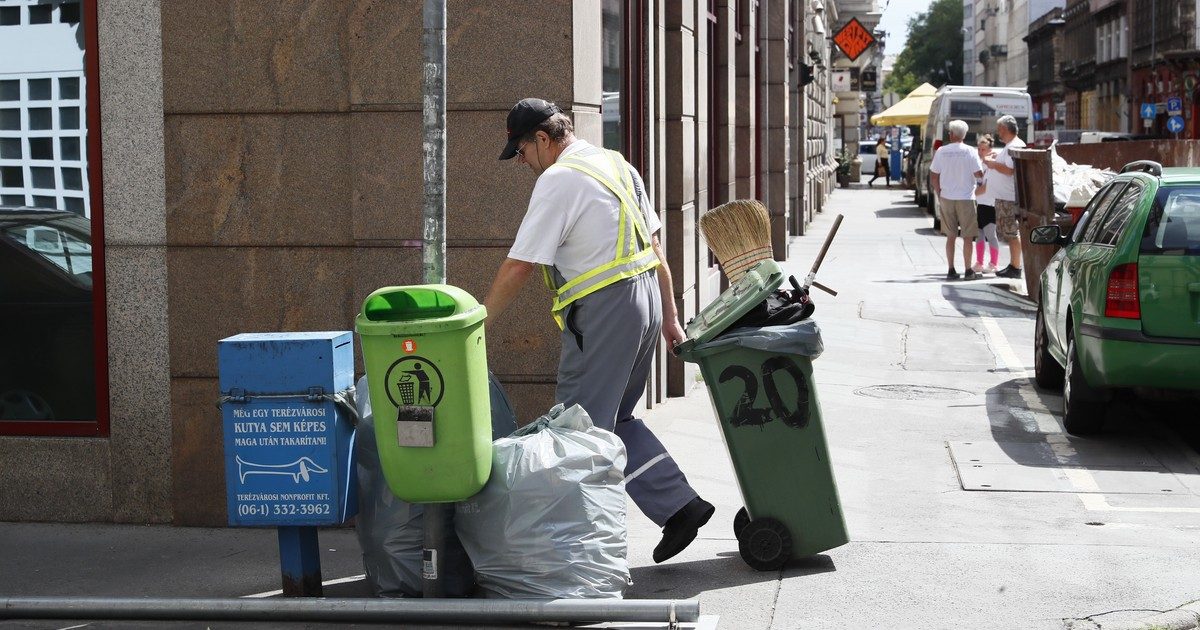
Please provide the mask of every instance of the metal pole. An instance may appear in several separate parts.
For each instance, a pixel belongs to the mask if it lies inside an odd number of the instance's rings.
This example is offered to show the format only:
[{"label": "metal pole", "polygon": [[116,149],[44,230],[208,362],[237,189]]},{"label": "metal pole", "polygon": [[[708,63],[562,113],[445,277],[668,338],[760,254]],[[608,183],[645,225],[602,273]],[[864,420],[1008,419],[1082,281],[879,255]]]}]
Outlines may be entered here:
[{"label": "metal pole", "polygon": [[292,599],[144,598],[86,598],[20,597],[0,599],[0,619],[83,619],[301,621],[482,624],[537,622],[696,622],[700,613],[698,600],[574,600],[344,599],[305,598]]},{"label": "metal pole", "polygon": [[446,183],[446,0],[425,0],[423,14],[424,21],[423,36],[424,61],[423,84],[423,142],[424,210],[424,244],[423,251],[424,279],[426,283],[444,283],[446,279],[445,261]]},{"label": "metal pole", "polygon": [[[445,246],[446,202],[446,0],[425,0],[423,11],[423,39],[424,61],[423,84],[423,167],[425,202],[424,207],[424,244],[423,251],[424,281],[429,284],[441,284],[446,283]],[[446,506],[442,504],[426,504],[423,509],[424,540],[422,582],[422,596],[429,598],[441,597],[443,593],[441,579],[442,571]]]}]

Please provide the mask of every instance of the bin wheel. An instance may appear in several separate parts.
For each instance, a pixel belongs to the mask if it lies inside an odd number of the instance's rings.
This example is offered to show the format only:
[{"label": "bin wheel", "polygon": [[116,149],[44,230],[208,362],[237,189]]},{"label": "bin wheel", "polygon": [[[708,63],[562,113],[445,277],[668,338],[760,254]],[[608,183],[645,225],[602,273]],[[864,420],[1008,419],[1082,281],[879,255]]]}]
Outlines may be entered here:
[{"label": "bin wheel", "polygon": [[759,571],[779,570],[791,557],[792,547],[792,538],[786,526],[778,520],[768,517],[751,520],[739,536],[739,552],[743,559],[750,567]]},{"label": "bin wheel", "polygon": [[733,527],[736,538],[740,540],[742,533],[750,522],[750,518],[747,509],[744,507],[737,512],[733,521]]}]

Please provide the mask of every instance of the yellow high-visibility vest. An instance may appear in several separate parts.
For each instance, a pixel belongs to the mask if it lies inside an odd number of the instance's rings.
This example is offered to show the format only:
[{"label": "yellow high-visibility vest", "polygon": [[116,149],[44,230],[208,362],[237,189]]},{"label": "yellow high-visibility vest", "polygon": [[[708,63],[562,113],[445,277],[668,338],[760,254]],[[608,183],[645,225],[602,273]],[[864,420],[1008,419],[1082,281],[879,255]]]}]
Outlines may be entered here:
[{"label": "yellow high-visibility vest", "polygon": [[594,178],[607,188],[620,202],[620,215],[613,261],[587,271],[558,287],[550,266],[542,265],[545,284],[556,294],[550,311],[560,329],[564,328],[563,310],[572,302],[622,280],[633,277],[657,267],[660,263],[653,246],[635,190],[629,166],[619,152],[595,147],[590,147],[558,160],[551,168],[558,167],[571,168]]}]

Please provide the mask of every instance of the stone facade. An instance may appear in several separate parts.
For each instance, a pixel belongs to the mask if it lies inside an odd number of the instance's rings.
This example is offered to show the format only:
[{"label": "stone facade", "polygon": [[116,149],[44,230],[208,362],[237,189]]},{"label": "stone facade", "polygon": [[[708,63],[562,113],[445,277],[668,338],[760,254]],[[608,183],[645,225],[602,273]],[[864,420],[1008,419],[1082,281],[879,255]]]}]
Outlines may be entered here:
[{"label": "stone facade", "polygon": [[[0,520],[167,522],[183,525],[222,525],[226,522],[216,355],[217,340],[241,332],[351,329],[362,299],[376,287],[421,282],[421,2],[414,0],[303,0],[268,3],[115,0],[99,3],[101,122],[103,147],[111,431],[101,438],[0,437],[0,487],[16,488],[0,502]],[[696,226],[700,215],[714,205],[740,196],[759,196],[771,210],[776,257],[786,257],[789,235],[801,234],[830,188],[828,72],[801,90],[792,51],[812,23],[811,4],[794,0],[657,1],[625,3],[641,42],[642,91],[635,117],[643,122],[637,157],[665,229],[660,233],[674,274],[674,297],[685,322],[720,292],[721,277]],[[447,269],[449,279],[482,300],[520,222],[535,179],[523,166],[498,160],[508,108],[523,96],[536,95],[555,101],[572,115],[581,138],[601,142],[601,0],[451,2],[448,6]],[[489,358],[524,421],[552,405],[559,340],[544,287],[533,281],[488,333]],[[647,405],[687,392],[696,383],[694,371],[664,353],[647,389]]]}]

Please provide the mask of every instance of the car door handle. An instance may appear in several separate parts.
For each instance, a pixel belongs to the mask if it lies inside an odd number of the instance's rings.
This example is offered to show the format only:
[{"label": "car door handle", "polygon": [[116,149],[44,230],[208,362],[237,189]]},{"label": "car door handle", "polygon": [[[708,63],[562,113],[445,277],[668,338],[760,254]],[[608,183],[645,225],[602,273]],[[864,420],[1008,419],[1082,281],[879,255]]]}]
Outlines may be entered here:
[{"label": "car door handle", "polygon": [[1188,284],[1187,288],[1188,288],[1189,292],[1194,293],[1200,293],[1200,282],[1194,282]]}]

